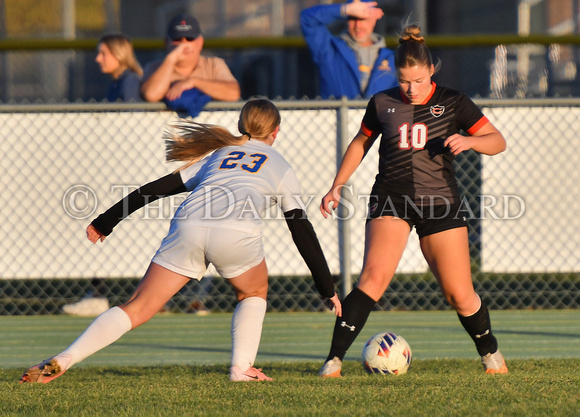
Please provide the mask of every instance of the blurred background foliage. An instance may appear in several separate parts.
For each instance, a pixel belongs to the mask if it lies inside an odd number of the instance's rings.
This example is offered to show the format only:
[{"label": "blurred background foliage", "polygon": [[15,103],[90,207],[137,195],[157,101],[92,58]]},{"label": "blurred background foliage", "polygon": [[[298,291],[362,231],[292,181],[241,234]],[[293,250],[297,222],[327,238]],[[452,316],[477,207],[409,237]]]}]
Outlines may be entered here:
[{"label": "blurred background foliage", "polygon": [[[62,36],[64,9],[67,3],[60,0],[6,0],[4,6],[5,33],[7,37],[58,37]],[[106,25],[106,7],[113,7],[118,12],[120,5],[118,0],[76,0],[74,3],[76,30],[88,34],[100,35]]]}]

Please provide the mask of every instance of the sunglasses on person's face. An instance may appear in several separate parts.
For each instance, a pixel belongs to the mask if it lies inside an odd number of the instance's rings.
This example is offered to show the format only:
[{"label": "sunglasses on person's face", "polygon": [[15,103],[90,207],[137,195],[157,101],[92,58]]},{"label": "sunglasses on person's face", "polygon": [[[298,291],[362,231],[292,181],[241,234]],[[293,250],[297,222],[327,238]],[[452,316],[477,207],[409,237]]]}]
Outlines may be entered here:
[{"label": "sunglasses on person's face", "polygon": [[181,37],[177,38],[172,38],[172,41],[175,42],[180,42],[184,39],[189,42],[193,41],[197,38],[191,37]]}]

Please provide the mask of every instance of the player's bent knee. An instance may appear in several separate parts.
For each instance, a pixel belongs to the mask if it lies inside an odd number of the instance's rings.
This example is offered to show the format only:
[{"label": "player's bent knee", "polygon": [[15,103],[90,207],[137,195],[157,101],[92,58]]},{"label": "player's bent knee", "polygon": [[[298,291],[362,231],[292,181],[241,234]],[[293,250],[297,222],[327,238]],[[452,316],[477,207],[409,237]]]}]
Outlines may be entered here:
[{"label": "player's bent knee", "polygon": [[474,303],[474,298],[472,294],[445,294],[445,297],[448,302],[455,310],[461,314],[469,314],[473,312],[474,308],[477,309],[477,307]]},{"label": "player's bent knee", "polygon": [[143,307],[135,305],[134,303],[129,302],[119,306],[129,317],[131,321],[131,328],[134,329],[145,323],[151,319],[160,309],[158,308],[151,308],[151,306],[143,306]]},{"label": "player's bent knee", "polygon": [[267,299],[268,286],[267,285],[264,287],[249,291],[244,291],[237,289],[236,290],[236,297],[238,301],[241,301],[247,298],[253,297],[257,297],[265,299]]},{"label": "player's bent knee", "polygon": [[237,294],[237,301],[239,302],[245,299],[255,297],[261,298],[265,300],[267,299],[266,294],[259,293],[245,294]]},{"label": "player's bent knee", "polygon": [[361,275],[359,282],[358,287],[366,293],[373,298],[380,297],[384,292],[387,288],[392,278],[392,274],[388,274],[383,271],[374,270],[365,270]]}]

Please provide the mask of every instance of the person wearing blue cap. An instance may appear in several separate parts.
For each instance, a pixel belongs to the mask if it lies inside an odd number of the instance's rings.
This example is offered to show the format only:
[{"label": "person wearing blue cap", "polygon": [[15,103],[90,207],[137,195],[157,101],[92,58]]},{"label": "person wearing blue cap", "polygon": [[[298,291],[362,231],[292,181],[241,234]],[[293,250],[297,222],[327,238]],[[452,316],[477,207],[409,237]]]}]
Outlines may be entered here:
[{"label": "person wearing blue cap", "polygon": [[198,20],[193,16],[181,14],[170,20],[167,31],[166,44],[168,52],[163,60],[152,62],[145,67],[141,87],[141,93],[145,100],[152,102],[164,101],[168,107],[176,111],[183,110],[193,117],[197,116],[205,104],[211,100],[230,101],[236,101],[240,99],[241,91],[238,83],[223,59],[216,57],[201,56],[204,40]]},{"label": "person wearing blue cap", "polygon": [[[359,97],[369,98],[378,92],[398,85],[394,68],[393,51],[387,48],[384,37],[374,32],[377,21],[383,17],[383,12],[374,1],[350,1],[342,4],[318,5],[302,10],[300,17],[302,31],[313,58],[318,67],[320,79],[320,94],[321,98],[344,97],[351,99]],[[338,36],[332,34],[327,26],[340,20],[347,20],[347,29]]]}]

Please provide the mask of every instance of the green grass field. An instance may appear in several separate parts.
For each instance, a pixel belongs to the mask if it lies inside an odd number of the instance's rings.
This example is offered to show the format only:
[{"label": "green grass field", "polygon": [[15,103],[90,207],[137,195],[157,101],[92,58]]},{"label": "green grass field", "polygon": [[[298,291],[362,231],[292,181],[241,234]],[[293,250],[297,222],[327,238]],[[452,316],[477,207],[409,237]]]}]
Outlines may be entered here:
[{"label": "green grass field", "polygon": [[[580,416],[580,311],[564,310],[538,311],[491,311],[494,328],[510,370],[509,375],[485,375],[471,341],[460,325],[455,313],[447,311],[423,312],[373,312],[367,325],[347,355],[341,380],[321,380],[316,374],[328,351],[334,318],[330,313],[267,313],[257,364],[275,381],[268,383],[229,383],[228,366],[230,356],[230,314],[194,315],[159,315],[143,326],[69,370],[66,375],[47,385],[17,384],[18,378],[26,368],[62,350],[90,323],[91,319],[57,316],[0,317],[0,415],[119,415],[124,416],[239,415],[314,416],[332,415],[423,416]],[[407,375],[397,376],[366,375],[359,361],[362,346],[369,336],[387,330],[402,334],[413,348],[413,363]]]}]

